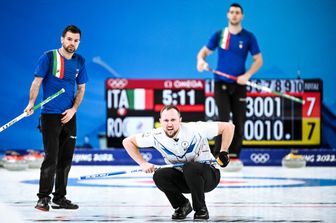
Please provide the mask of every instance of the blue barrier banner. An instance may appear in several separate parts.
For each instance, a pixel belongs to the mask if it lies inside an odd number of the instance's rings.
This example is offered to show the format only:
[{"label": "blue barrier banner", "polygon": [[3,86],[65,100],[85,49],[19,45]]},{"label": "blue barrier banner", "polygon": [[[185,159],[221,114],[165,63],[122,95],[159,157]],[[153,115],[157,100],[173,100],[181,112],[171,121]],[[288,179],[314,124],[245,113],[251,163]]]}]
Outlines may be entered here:
[{"label": "blue barrier banner", "polygon": [[[240,157],[245,166],[281,166],[282,159],[292,151],[289,149],[243,149]],[[297,153],[301,155],[306,161],[306,166],[336,166],[336,149],[296,149]]]},{"label": "blue barrier banner", "polygon": [[[126,150],[122,149],[109,149],[105,150],[76,150],[73,159],[73,164],[76,165],[136,165],[136,162],[127,154]],[[141,149],[140,152],[145,160],[155,164],[161,165],[165,163],[161,155],[157,150],[153,149]]]},{"label": "blue barrier banner", "polygon": [[[130,157],[124,149],[90,150],[81,150],[77,149],[72,160],[74,165],[137,165]],[[292,151],[289,149],[257,149],[243,149],[240,157],[245,166],[281,166],[281,162],[284,157]],[[296,149],[297,153],[303,156],[307,163],[307,166],[336,166],[336,149]],[[165,164],[162,156],[156,149],[140,149],[140,152],[146,161],[159,165]]]}]

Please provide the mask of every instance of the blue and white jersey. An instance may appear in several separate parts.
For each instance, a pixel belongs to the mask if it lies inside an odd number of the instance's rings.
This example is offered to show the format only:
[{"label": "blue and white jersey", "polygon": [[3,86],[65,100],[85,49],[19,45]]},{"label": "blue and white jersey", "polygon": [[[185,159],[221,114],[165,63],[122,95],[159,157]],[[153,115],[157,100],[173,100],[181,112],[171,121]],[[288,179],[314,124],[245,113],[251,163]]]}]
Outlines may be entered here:
[{"label": "blue and white jersey", "polygon": [[197,122],[181,123],[180,129],[175,139],[168,137],[164,132],[162,127],[148,131],[142,134],[136,134],[136,142],[138,146],[142,148],[153,147],[159,151],[164,158],[166,163],[171,164],[185,162],[200,162],[208,160],[215,160],[215,159],[211,152],[209,147],[208,140],[218,135],[218,124],[215,122],[202,122],[201,121]]}]

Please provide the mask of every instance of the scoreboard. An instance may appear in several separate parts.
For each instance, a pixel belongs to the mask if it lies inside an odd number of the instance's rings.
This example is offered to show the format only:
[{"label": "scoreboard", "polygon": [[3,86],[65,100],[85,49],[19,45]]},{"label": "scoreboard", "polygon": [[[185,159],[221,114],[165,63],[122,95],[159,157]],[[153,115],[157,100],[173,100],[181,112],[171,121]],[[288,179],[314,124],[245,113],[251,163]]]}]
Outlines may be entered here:
[{"label": "scoreboard", "polygon": [[[155,127],[159,117],[159,112],[162,107],[169,104],[177,105],[182,113],[183,121],[216,120],[218,113],[216,104],[213,96],[214,92],[214,83],[212,79],[183,79],[161,80],[127,79],[119,79],[111,78],[106,80],[107,129],[106,134],[108,147],[122,148],[122,140],[129,135],[142,132]],[[246,121],[244,127],[244,138],[243,145],[248,147],[265,146],[269,147],[286,146],[319,146],[321,132],[320,123],[320,111],[322,96],[322,81],[318,79],[291,79],[277,80],[252,80],[252,82],[266,86],[279,92],[285,93],[302,99],[306,102],[303,105],[285,98],[247,86],[248,92],[246,102],[247,109],[246,114]]]},{"label": "scoreboard", "polygon": [[[320,113],[322,97],[322,80],[318,79],[274,79],[272,80],[250,80],[256,84],[268,87],[278,92],[285,93],[289,95],[297,97],[305,101],[304,105],[299,103],[277,95],[269,93],[247,86],[246,111],[246,119],[244,127],[244,136],[243,145],[247,147],[284,147],[289,146],[293,147],[298,146],[319,146],[321,139],[321,120]],[[214,84],[212,80],[206,80],[206,85],[205,94],[209,101],[205,120],[216,120],[217,114],[217,108],[213,96]]]},{"label": "scoreboard", "polygon": [[244,128],[244,138],[243,145],[250,146],[286,146],[320,146],[321,124],[320,115],[321,105],[322,83],[320,80],[306,80],[298,79],[296,80],[257,80],[256,83],[267,86],[279,92],[282,92],[302,99],[306,102],[302,104],[285,98],[265,93],[249,88],[248,90],[246,120]]}]

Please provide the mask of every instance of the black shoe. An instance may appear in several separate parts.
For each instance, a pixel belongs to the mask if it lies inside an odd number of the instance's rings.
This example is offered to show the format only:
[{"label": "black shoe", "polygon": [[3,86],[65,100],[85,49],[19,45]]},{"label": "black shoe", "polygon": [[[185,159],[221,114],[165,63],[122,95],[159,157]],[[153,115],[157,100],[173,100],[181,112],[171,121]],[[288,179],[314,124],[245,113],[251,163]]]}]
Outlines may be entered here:
[{"label": "black shoe", "polygon": [[43,211],[49,211],[50,207],[49,208],[50,198],[48,197],[42,197],[44,198],[39,198],[39,199],[35,207],[37,209]]},{"label": "black shoe", "polygon": [[172,216],[172,219],[185,219],[188,214],[192,211],[192,208],[190,203],[188,199],[186,199],[185,203],[180,207],[178,207],[175,211]]},{"label": "black shoe", "polygon": [[64,197],[63,198],[57,199],[58,200],[54,199],[51,201],[53,202],[51,206],[54,209],[77,209],[80,207],[76,204],[74,204],[69,200]]},{"label": "black shoe", "polygon": [[194,216],[194,220],[205,220],[209,219],[209,215],[208,211],[206,207],[201,208],[200,210],[196,211],[195,212]]}]

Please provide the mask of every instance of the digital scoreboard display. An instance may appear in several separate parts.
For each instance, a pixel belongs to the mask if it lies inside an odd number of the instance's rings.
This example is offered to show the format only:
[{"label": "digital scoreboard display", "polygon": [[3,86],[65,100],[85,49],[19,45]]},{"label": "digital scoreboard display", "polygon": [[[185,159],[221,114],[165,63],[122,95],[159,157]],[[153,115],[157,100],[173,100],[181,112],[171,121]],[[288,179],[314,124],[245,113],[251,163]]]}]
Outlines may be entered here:
[{"label": "digital scoreboard display", "polygon": [[[192,79],[155,80],[133,79],[119,79],[111,78],[106,80],[107,129],[106,134],[108,147],[122,148],[122,140],[127,136],[154,128],[159,118],[159,112],[164,105],[175,104],[181,109],[183,121],[216,120],[218,113],[216,104],[213,96],[214,80]],[[296,79],[278,80],[252,80],[251,82],[266,86],[276,91],[288,94],[302,99],[306,102],[303,104],[247,86],[246,113],[246,121],[244,127],[244,138],[243,145],[248,147],[307,146],[320,146],[321,129],[320,124],[320,112],[322,96],[322,81],[318,79]]]},{"label": "digital scoreboard display", "polygon": [[286,145],[293,146],[316,146],[320,145],[320,137],[321,129],[320,116],[321,104],[322,82],[318,80],[299,80],[257,80],[256,83],[266,86],[279,92],[285,93],[302,99],[306,103],[302,104],[282,97],[248,88],[247,100],[246,102],[247,108],[246,115],[247,119],[244,128],[244,138],[243,145],[250,146],[282,146]]}]

